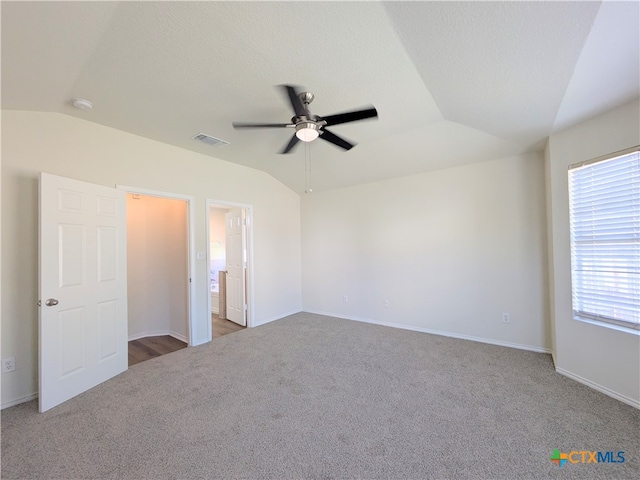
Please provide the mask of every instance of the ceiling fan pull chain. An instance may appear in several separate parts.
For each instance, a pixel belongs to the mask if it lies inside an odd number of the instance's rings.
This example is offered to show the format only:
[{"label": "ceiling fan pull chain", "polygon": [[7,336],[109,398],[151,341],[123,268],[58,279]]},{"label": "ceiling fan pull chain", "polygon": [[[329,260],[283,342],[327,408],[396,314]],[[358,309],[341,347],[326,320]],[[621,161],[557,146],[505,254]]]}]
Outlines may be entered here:
[{"label": "ceiling fan pull chain", "polygon": [[305,143],[305,193],[312,193],[311,182],[311,168],[310,147],[310,143]]}]

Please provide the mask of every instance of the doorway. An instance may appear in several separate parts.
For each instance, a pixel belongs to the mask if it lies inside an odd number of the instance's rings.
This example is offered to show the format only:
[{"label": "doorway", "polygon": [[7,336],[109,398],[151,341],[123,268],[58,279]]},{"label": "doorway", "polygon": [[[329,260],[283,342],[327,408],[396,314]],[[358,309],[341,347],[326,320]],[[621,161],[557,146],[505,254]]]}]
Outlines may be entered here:
[{"label": "doorway", "polygon": [[209,310],[211,314],[211,328],[212,338],[217,338],[243,329],[247,326],[251,326],[252,313],[251,265],[250,231],[251,219],[251,207],[247,205],[232,204],[207,199],[208,245],[207,257],[209,270]]},{"label": "doorway", "polygon": [[[146,338],[160,340],[164,335],[190,346],[203,342],[194,342],[194,320],[195,282],[192,273],[195,269],[194,232],[194,200],[191,196],[118,185],[117,189],[126,191],[127,215],[127,284],[129,321],[128,330],[128,341],[134,341]],[[168,350],[163,347],[155,350],[162,351]],[[157,356],[158,352],[149,352],[153,356]],[[150,345],[158,342],[148,341]]]},{"label": "doorway", "polygon": [[188,339],[188,231],[187,200],[127,192],[126,198],[127,234],[128,351],[129,366],[186,347]]}]

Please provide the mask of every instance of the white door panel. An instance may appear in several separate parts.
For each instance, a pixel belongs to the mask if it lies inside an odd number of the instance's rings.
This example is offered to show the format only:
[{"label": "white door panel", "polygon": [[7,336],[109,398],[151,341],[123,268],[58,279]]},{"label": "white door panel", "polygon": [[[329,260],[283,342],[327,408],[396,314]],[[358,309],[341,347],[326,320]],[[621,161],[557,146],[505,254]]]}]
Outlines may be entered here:
[{"label": "white door panel", "polygon": [[225,214],[226,266],[227,270],[226,283],[227,319],[246,327],[245,290],[245,225],[243,211],[240,209],[233,209]]},{"label": "white door panel", "polygon": [[[126,213],[125,192],[119,190],[42,173],[40,179],[40,232],[39,255],[40,274],[39,363],[39,393],[40,411],[45,411],[126,370],[128,365],[127,338],[126,239]],[[58,302],[52,306],[47,305],[48,298]]]}]

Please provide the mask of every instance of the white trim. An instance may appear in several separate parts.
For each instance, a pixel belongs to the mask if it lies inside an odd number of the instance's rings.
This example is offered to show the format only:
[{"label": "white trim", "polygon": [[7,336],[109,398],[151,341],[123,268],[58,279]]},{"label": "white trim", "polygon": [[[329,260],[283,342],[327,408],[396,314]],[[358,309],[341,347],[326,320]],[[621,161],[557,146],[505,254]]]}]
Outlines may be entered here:
[{"label": "white trim", "polygon": [[[196,256],[195,241],[195,197],[190,195],[186,195],[121,185],[116,185],[117,189],[124,190],[129,193],[135,193],[152,196],[185,200],[187,204],[188,226],[187,230],[188,238],[188,256],[187,260],[188,272],[188,340],[187,342],[190,347],[204,342],[197,342],[194,337],[197,330],[196,321],[197,304],[196,299],[197,286],[196,265],[195,260]],[[208,321],[209,325],[212,322]]]},{"label": "white trim", "polygon": [[[211,262],[210,255],[210,208],[222,207],[237,208],[245,209],[246,230],[247,266],[246,272],[247,276],[247,284],[248,294],[246,300],[248,308],[247,315],[247,328],[251,328],[258,325],[255,322],[255,294],[254,281],[253,228],[253,205],[229,201],[206,198],[206,241],[207,249],[206,253],[207,267],[207,311],[211,313],[211,289],[209,275],[209,266]],[[208,341],[212,341],[212,322],[209,320],[207,329]]]},{"label": "white trim", "polygon": [[485,338],[438,330],[395,323],[374,320],[358,317],[311,310],[304,310],[305,312],[317,314],[350,320],[396,328],[443,336],[478,342],[488,344],[530,351],[551,354],[551,349],[540,347],[520,344]]},{"label": "white trim", "polygon": [[3,403],[0,407],[0,409],[4,409],[33,400],[39,397],[37,392],[32,394],[28,395]]},{"label": "white trim", "polygon": [[[290,312],[279,315],[265,319],[256,321],[253,326],[255,327],[269,323],[278,320],[282,319],[291,315],[293,315],[297,313],[303,312],[303,310],[297,310],[293,311],[290,311]],[[309,312],[312,313],[316,313],[314,312]]]},{"label": "white trim", "polygon": [[187,336],[184,335],[173,331],[169,331],[168,335],[181,341],[188,344],[188,340]]},{"label": "white trim", "polygon": [[640,409],[640,401],[626,396],[616,392],[608,388],[593,382],[580,376],[558,367],[555,367],[556,372],[586,386],[594,389],[604,394],[631,406],[637,409]]},{"label": "white trim", "polygon": [[630,153],[636,152],[640,152],[640,145],[635,146],[615,152],[610,153],[588,160],[575,163],[568,166],[568,170],[570,170],[596,163],[607,160],[626,155]]},{"label": "white trim", "polygon": [[133,334],[128,336],[128,341],[132,341],[137,340],[141,338],[149,337],[162,336],[169,335],[169,330],[157,330],[153,331],[150,331]]},{"label": "white trim", "polygon": [[132,341],[137,340],[141,338],[161,336],[170,336],[179,340],[183,342],[188,343],[188,339],[186,336],[176,332],[168,330],[157,330],[155,331],[151,331],[134,334],[128,336],[128,341]]},{"label": "white trim", "polygon": [[[630,326],[625,326],[605,321],[601,321],[585,317],[578,316],[574,314],[573,320],[594,325],[600,327],[607,328],[629,334],[633,335],[640,336],[640,330]],[[640,325],[637,326],[640,328]]]}]

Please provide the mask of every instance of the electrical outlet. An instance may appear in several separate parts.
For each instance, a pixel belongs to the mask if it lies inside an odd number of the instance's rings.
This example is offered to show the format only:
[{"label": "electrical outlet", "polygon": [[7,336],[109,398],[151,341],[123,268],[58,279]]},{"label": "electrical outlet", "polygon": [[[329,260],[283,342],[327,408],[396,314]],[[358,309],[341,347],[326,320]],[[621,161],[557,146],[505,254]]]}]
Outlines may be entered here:
[{"label": "electrical outlet", "polygon": [[344,303],[348,303],[348,296],[346,295],[343,296],[343,301]]},{"label": "electrical outlet", "polygon": [[2,373],[7,373],[15,370],[16,369],[15,362],[15,357],[8,357],[10,358],[2,359]]},{"label": "electrical outlet", "polygon": [[510,317],[509,313],[506,313],[506,312],[502,314],[502,322],[505,323],[510,323]]},{"label": "electrical outlet", "polygon": [[385,299],[384,302],[384,306],[385,308],[389,308],[390,306],[390,301],[387,299]]}]

